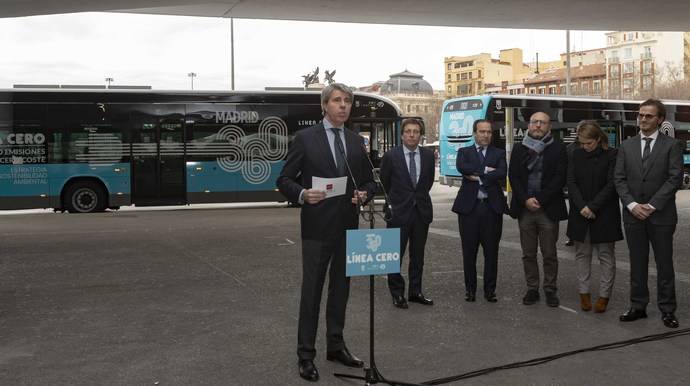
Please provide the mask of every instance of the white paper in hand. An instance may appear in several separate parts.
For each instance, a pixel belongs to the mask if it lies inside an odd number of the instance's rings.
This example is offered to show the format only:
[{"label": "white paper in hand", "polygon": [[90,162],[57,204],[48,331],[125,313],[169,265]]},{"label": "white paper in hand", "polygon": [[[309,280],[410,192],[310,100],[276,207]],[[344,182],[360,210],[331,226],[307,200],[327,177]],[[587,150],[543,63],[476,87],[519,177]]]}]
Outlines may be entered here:
[{"label": "white paper in hand", "polygon": [[344,195],[346,191],[347,181],[347,177],[327,178],[323,178],[314,176],[312,179],[312,189],[322,190],[326,192],[326,198],[336,197],[337,196]]}]

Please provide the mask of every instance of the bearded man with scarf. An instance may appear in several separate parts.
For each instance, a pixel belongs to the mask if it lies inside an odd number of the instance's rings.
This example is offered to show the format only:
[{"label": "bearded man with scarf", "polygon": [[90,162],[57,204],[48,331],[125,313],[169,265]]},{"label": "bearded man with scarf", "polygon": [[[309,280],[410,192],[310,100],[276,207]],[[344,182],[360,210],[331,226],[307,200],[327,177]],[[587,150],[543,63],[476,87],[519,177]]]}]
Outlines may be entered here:
[{"label": "bearded man with scarf", "polygon": [[509,169],[509,179],[512,190],[510,215],[518,219],[527,291],[523,299],[523,305],[534,305],[539,299],[540,275],[537,254],[540,246],[543,260],[543,288],[547,305],[556,308],[559,304],[557,289],[558,262],[556,245],[559,232],[559,221],[567,220],[567,210],[563,193],[563,188],[566,182],[567,160],[566,146],[551,135],[551,125],[549,115],[543,112],[535,112],[530,118],[527,134],[521,143],[516,143],[513,147]]}]

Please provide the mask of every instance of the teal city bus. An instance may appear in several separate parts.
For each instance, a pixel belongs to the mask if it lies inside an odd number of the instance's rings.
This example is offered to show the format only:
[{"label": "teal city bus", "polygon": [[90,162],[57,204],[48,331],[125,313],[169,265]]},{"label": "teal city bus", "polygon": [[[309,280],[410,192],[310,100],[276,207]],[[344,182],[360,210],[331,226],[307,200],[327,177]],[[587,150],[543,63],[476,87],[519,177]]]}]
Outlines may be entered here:
[{"label": "teal city bus", "polygon": [[[534,112],[543,111],[550,115],[553,136],[567,143],[573,142],[576,137],[576,126],[582,119],[596,120],[608,135],[610,145],[616,147],[623,139],[636,135],[638,131],[637,120],[638,107],[641,101],[596,99],[583,97],[515,95],[485,95],[450,99],[445,101],[442,108],[439,137],[440,183],[452,186],[459,186],[462,177],[456,168],[456,154],[460,147],[474,145],[472,127],[475,120],[486,119],[492,121],[494,130],[493,141],[494,145],[505,148],[506,144],[506,108],[512,108],[513,136],[515,142],[519,142],[524,137],[530,117]],[[689,169],[690,161],[690,101],[663,101],[667,108],[666,122],[662,125],[662,131],[680,140],[685,147],[686,176],[684,180],[684,185],[690,185]]]},{"label": "teal city bus", "polygon": [[[319,91],[215,92],[199,92],[100,90],[14,90],[0,90],[0,209],[52,208],[72,212],[93,212],[133,204],[138,206],[236,202],[283,201],[282,195],[276,190],[275,181],[282,167],[289,145],[296,131],[318,123],[322,117]],[[400,110],[394,102],[377,95],[356,93],[348,126],[364,136],[373,164],[377,166],[384,152],[399,143]]]}]

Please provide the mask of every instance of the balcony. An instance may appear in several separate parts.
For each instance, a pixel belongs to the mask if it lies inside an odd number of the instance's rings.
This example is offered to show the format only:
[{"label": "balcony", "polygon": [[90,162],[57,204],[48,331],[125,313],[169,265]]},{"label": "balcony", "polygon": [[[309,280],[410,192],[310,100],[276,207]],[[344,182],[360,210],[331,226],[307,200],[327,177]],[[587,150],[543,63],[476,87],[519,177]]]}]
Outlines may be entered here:
[{"label": "balcony", "polygon": [[653,58],[651,52],[640,53],[640,59],[643,60],[652,60]]},{"label": "balcony", "polygon": [[620,61],[619,57],[612,57],[608,58],[609,63],[620,63]]}]

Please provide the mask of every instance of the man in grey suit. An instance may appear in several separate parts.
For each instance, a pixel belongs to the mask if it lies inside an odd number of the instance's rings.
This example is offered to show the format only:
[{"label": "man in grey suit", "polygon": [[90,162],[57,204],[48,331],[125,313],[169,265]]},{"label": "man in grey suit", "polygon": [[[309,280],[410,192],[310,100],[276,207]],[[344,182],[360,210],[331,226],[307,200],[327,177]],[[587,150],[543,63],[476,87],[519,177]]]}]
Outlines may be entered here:
[{"label": "man in grey suit", "polygon": [[676,328],[680,325],[674,314],[676,307],[673,260],[673,237],[677,221],[677,211],[675,201],[675,194],[681,183],[683,174],[683,161],[681,148],[676,140],[663,134],[658,130],[666,115],[666,108],[659,100],[649,99],[640,104],[638,118],[640,133],[636,136],[628,139],[621,143],[617,158],[614,177],[616,189],[623,205],[623,219],[627,242],[630,253],[630,308],[620,316],[620,321],[627,322],[647,317],[646,307],[649,302],[648,275],[649,245],[653,247],[657,271],[657,301],[664,325],[670,328]]}]

